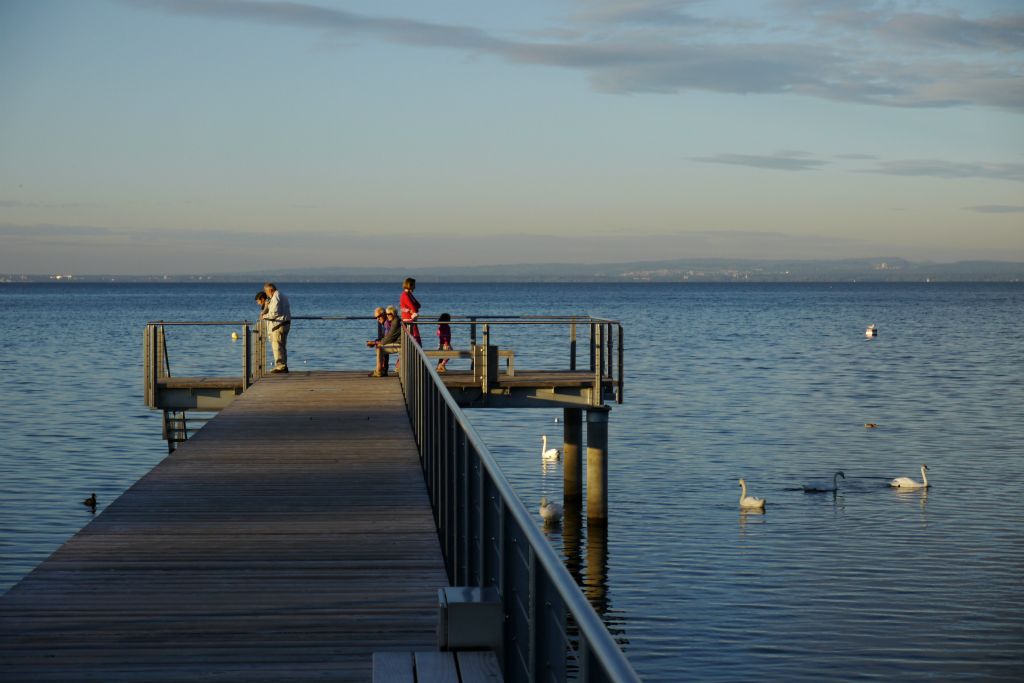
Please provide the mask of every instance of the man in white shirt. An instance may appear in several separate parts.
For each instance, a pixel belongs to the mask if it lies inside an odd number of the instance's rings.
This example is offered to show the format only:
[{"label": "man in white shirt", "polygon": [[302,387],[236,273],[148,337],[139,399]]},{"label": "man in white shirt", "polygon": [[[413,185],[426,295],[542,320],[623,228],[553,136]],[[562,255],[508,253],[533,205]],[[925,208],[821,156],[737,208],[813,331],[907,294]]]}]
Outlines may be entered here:
[{"label": "man in white shirt", "polygon": [[264,292],[269,296],[263,317],[272,346],[275,362],[275,366],[271,373],[288,373],[286,341],[290,327],[291,319],[290,307],[288,298],[279,291],[274,283],[268,281],[264,286]]}]

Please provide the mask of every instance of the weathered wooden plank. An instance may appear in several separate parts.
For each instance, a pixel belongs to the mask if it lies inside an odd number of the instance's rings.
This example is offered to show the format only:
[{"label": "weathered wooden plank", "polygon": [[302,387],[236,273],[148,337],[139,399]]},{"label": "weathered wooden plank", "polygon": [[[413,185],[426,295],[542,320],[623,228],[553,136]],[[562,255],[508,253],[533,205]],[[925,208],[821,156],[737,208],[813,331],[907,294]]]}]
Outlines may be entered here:
[{"label": "weathered wooden plank", "polygon": [[415,662],[417,683],[460,683],[453,653],[436,651],[422,651],[415,653]]},{"label": "weathered wooden plank", "polygon": [[461,651],[456,653],[456,657],[460,676],[461,683],[498,683],[503,680],[500,664],[494,651]]},{"label": "weathered wooden plank", "polygon": [[436,532],[398,382],[366,378],[364,373],[296,373],[261,380],[126,492],[0,600],[0,680],[155,681],[369,680],[373,651],[429,649],[436,643],[436,589],[447,583]]},{"label": "weathered wooden plank", "polygon": [[414,662],[412,652],[374,652],[372,661],[373,665],[372,677],[373,683],[415,683]]}]

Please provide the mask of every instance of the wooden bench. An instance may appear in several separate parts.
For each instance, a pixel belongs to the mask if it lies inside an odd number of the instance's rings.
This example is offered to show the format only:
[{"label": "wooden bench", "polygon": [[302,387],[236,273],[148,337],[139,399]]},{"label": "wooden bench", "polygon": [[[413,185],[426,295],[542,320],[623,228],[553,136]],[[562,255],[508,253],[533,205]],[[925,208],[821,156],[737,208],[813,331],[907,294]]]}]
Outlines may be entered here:
[{"label": "wooden bench", "polygon": [[466,651],[450,652],[433,651],[429,652],[373,652],[373,683],[500,683],[503,679],[498,659],[493,651]]},{"label": "wooden bench", "polygon": [[[425,351],[425,355],[431,358],[466,359],[472,359],[472,352],[468,350],[455,350],[447,351],[436,350],[432,351]],[[515,375],[514,351],[507,349],[498,349],[498,357],[506,360],[506,373],[509,377]]]},{"label": "wooden bench", "polygon": [[[454,359],[472,359],[472,352],[468,350],[453,350],[449,351],[435,350],[425,350],[425,355],[430,358],[443,359],[441,358]],[[513,350],[505,349],[498,349],[498,358],[506,360],[506,374],[509,376],[515,376],[515,354]],[[381,347],[382,350],[388,354],[396,354],[400,352],[400,344],[389,344]]]}]

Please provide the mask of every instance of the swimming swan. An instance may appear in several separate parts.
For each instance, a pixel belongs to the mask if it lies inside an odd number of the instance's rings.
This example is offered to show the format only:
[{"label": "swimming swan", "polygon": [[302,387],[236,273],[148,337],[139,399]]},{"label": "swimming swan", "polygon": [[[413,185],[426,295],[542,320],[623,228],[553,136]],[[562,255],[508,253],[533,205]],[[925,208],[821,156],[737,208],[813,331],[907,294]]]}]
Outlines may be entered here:
[{"label": "swimming swan", "polygon": [[918,489],[923,488],[927,488],[930,486],[927,479],[926,472],[928,468],[926,464],[922,464],[921,467],[922,482],[918,482],[908,477],[899,477],[894,479],[889,482],[889,486],[895,488]]},{"label": "swimming swan", "polygon": [[540,503],[540,514],[545,524],[554,524],[560,521],[562,517],[562,506],[553,502],[549,502],[546,497],[542,497]]},{"label": "swimming swan", "polygon": [[547,436],[542,434],[542,459],[551,461],[558,460],[560,456],[560,451],[555,448],[547,448]]},{"label": "swimming swan", "polygon": [[837,471],[834,475],[831,484],[826,481],[817,481],[801,485],[805,493],[832,492],[838,491],[838,484],[837,480],[840,476],[845,479],[845,474],[841,471]]},{"label": "swimming swan", "polygon": [[763,510],[765,507],[765,499],[761,498],[757,498],[747,495],[747,490],[745,480],[741,478],[739,481],[741,488],[741,494],[739,502],[740,509],[759,509]]}]

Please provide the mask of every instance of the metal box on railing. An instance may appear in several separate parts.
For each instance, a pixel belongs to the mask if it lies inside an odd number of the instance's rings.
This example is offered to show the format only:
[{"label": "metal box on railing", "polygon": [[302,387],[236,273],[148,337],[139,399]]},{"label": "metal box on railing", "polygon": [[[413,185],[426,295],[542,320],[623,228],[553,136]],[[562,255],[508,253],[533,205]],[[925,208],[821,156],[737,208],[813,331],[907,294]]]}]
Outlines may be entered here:
[{"label": "metal box on railing", "polygon": [[504,618],[500,599],[497,589],[493,587],[448,587],[439,589],[438,643],[441,650],[487,649],[500,651]]}]

